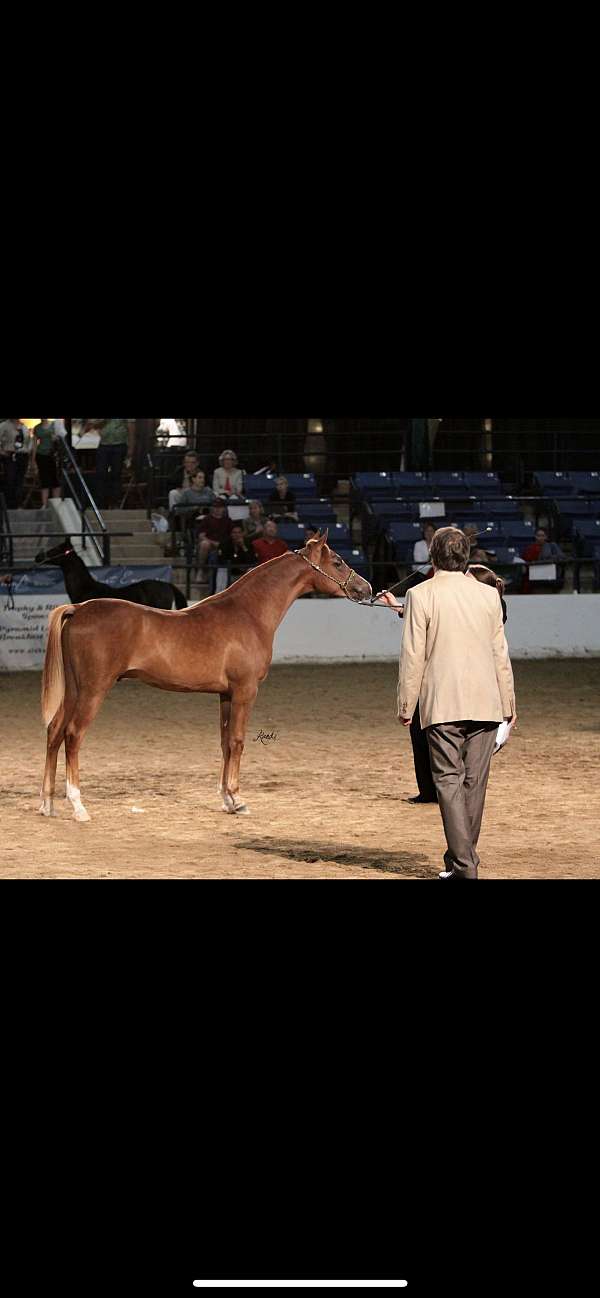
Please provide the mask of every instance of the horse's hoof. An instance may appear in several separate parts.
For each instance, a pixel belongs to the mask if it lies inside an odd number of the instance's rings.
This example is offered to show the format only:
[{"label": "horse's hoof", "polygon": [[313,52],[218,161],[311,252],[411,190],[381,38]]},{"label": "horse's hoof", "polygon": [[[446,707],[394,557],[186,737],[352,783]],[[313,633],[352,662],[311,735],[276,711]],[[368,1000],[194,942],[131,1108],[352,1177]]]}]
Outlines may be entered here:
[{"label": "horse's hoof", "polygon": [[248,806],[245,804],[241,804],[235,807],[235,814],[240,815],[249,815],[250,813]]},{"label": "horse's hoof", "polygon": [[83,823],[89,822],[91,818],[88,812],[84,808],[80,808],[82,809],[75,810],[73,814],[73,818],[78,822]]},{"label": "horse's hoof", "polygon": [[43,803],[38,807],[38,814],[39,814],[48,818],[56,818],[56,813],[52,806],[48,807]]}]

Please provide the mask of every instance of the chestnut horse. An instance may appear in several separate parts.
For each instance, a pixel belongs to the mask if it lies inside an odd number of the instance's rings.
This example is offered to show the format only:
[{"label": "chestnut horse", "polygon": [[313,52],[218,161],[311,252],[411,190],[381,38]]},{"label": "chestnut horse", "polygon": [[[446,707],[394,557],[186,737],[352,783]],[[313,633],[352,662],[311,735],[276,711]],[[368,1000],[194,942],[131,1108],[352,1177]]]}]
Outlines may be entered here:
[{"label": "chestnut horse", "polygon": [[243,575],[230,588],[182,611],[161,611],[114,598],[58,607],[51,613],[42,684],[42,712],[47,731],[47,755],[39,812],[52,817],[58,753],[64,740],[66,756],[66,794],[78,822],[91,819],[81,801],[79,774],[79,749],[86,732],[111,687],[121,678],[134,677],[163,690],[216,693],[220,696],[222,764],[219,788],[224,810],[232,814],[248,811],[240,792],[239,777],[246,730],[259,685],[269,673],[275,632],[294,600],[311,590],[359,602],[371,599],[371,587],[327,546],[327,532],[309,541],[303,549],[280,556]]}]

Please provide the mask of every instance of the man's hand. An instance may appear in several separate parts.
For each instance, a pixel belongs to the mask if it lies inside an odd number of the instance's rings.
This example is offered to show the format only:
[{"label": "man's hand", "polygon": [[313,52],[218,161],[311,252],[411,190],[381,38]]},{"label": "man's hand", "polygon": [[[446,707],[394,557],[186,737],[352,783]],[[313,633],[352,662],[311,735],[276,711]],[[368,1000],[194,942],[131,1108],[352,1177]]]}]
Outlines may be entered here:
[{"label": "man's hand", "polygon": [[402,607],[396,599],[395,596],[388,591],[383,591],[375,596],[375,603],[387,604],[390,607],[398,609]]},{"label": "man's hand", "polygon": [[399,717],[399,720],[402,725],[406,727],[406,726],[410,726],[413,718],[409,718]]},{"label": "man's hand", "polygon": [[514,716],[505,717],[504,719],[511,729],[516,726],[517,718],[517,714],[514,714]]}]

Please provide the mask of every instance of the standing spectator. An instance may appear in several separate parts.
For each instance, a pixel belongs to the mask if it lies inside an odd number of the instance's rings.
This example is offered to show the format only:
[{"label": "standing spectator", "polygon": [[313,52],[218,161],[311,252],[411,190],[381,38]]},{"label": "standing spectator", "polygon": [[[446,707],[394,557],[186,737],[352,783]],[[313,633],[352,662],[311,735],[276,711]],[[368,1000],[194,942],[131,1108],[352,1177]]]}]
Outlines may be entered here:
[{"label": "standing spectator", "polygon": [[3,470],[3,478],[0,478],[0,489],[4,490],[8,508],[17,508],[20,502],[28,458],[33,440],[29,430],[18,418],[9,418],[0,423],[0,466]]},{"label": "standing spectator", "polygon": [[413,554],[413,559],[414,565],[413,570],[426,577],[431,570],[431,565],[429,559],[429,553],[434,534],[436,530],[434,526],[431,522],[426,522],[422,526],[423,535],[421,540],[415,543]]},{"label": "standing spectator", "polygon": [[215,470],[213,478],[213,491],[218,496],[243,498],[243,472],[237,467],[238,459],[234,451],[226,449],[219,458],[219,467]]},{"label": "standing spectator", "polygon": [[169,509],[172,510],[180,501],[181,492],[192,487],[192,480],[199,468],[199,456],[194,452],[187,452],[168,482],[168,494]]},{"label": "standing spectator", "polygon": [[269,498],[269,506],[272,514],[281,514],[286,515],[297,520],[295,495],[289,488],[288,480],[282,476],[277,478],[276,482],[276,486]]},{"label": "standing spectator", "polygon": [[244,521],[244,528],[245,536],[250,542],[257,539],[263,535],[265,519],[265,513],[264,508],[261,502],[257,500],[253,500],[249,502],[249,516]]},{"label": "standing spectator", "polygon": [[251,543],[245,539],[243,527],[240,523],[234,523],[231,528],[230,536],[223,541],[219,547],[218,552],[219,560],[231,566],[231,572],[236,574],[257,563],[257,557]]},{"label": "standing spectator", "polygon": [[34,431],[32,458],[32,466],[38,470],[42,502],[42,509],[47,506],[51,490],[53,498],[59,498],[61,493],[58,478],[57,466],[55,457],[56,445],[60,435],[56,429],[53,420],[43,418]]},{"label": "standing spectator", "polygon": [[219,546],[228,538],[231,530],[231,523],[228,516],[225,502],[218,497],[213,503],[207,516],[199,518],[197,527],[199,534],[198,557],[198,567],[204,576],[209,554],[218,551]]},{"label": "standing spectator", "polygon": [[101,438],[96,454],[96,482],[97,502],[101,508],[118,507],[120,500],[122,467],[129,467],[132,461],[135,445],[135,419],[93,419],[87,421],[86,431],[96,431]]},{"label": "standing spectator", "polygon": [[276,520],[270,518],[265,521],[263,537],[258,539],[253,542],[253,548],[258,558],[259,563],[264,563],[271,559],[289,552],[289,547],[282,539],[278,537]]}]

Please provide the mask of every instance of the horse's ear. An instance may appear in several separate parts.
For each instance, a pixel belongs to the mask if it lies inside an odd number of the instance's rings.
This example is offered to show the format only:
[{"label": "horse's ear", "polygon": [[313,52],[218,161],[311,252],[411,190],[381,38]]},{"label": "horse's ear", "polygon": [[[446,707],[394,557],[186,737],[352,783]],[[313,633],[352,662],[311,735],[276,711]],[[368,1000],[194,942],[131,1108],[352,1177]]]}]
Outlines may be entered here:
[{"label": "horse's ear", "polygon": [[326,545],[328,540],[328,528],[326,528],[319,538],[320,545]]}]

